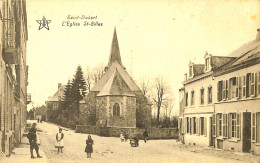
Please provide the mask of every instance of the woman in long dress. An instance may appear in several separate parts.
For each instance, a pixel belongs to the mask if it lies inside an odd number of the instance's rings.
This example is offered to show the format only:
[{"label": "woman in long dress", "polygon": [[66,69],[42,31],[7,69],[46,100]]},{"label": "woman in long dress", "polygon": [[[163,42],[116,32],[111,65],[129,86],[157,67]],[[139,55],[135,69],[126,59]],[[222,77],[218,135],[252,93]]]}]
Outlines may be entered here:
[{"label": "woman in long dress", "polygon": [[63,153],[62,148],[63,150],[64,144],[63,140],[64,138],[64,134],[62,132],[62,128],[59,128],[59,131],[56,135],[56,142],[55,147],[58,148],[58,155],[61,150],[61,153]]},{"label": "woman in long dress", "polygon": [[89,135],[87,140],[86,141],[86,146],[85,151],[87,154],[87,158],[91,158],[91,153],[93,153],[93,149],[92,144],[93,146],[94,142],[91,137],[91,135]]}]

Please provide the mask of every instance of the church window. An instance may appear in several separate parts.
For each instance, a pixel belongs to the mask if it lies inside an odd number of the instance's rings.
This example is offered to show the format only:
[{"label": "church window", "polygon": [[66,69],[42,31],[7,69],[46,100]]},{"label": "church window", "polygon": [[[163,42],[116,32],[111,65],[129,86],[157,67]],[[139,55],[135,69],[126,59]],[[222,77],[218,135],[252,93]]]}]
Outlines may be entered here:
[{"label": "church window", "polygon": [[120,107],[118,103],[115,103],[113,107],[113,116],[120,116]]}]

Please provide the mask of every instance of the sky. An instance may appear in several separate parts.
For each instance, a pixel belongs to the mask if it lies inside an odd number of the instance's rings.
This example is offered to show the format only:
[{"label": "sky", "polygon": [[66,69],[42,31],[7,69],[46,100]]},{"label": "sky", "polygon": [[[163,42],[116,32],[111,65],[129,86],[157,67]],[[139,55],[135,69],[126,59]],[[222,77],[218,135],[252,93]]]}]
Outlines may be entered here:
[{"label": "sky", "polygon": [[[178,108],[178,89],[182,87],[182,82],[184,78],[184,73],[188,72],[188,65],[190,61],[197,63],[204,63],[204,55],[206,51],[214,56],[226,56],[234,50],[244,44],[256,38],[256,31],[260,26],[260,0],[220,0],[216,1],[206,0],[186,0],[130,1],[105,1],[83,0],[27,0],[27,20],[28,24],[27,59],[27,63],[29,66],[29,78],[28,93],[32,94],[33,106],[39,106],[46,103],[44,102],[57,91],[58,83],[66,84],[68,80],[72,78],[78,65],[84,69],[88,66],[93,67],[100,64],[107,64],[109,57],[114,27],[116,27],[122,61],[127,70],[132,76],[134,80],[139,81],[143,76],[152,79],[160,75],[165,77],[171,87],[175,101],[175,112]],[[68,17],[81,17],[82,15],[95,17],[94,22],[102,23],[102,26],[84,26],[85,21],[91,23],[92,20],[86,19],[68,19]],[[52,20],[49,24],[49,30],[43,28],[38,31],[39,25],[35,20],[41,20],[44,15],[47,20]],[[73,24],[80,23],[80,26],[67,26],[68,21]],[[28,105],[28,110],[32,107]]]}]

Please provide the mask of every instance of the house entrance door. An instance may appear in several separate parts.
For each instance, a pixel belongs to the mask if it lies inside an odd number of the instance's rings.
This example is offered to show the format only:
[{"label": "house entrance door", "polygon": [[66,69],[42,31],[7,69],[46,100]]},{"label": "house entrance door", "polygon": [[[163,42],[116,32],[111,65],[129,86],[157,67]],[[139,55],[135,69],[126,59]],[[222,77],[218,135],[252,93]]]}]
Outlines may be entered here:
[{"label": "house entrance door", "polygon": [[245,152],[250,152],[251,148],[251,112],[247,112],[243,113],[243,144],[242,151]]}]

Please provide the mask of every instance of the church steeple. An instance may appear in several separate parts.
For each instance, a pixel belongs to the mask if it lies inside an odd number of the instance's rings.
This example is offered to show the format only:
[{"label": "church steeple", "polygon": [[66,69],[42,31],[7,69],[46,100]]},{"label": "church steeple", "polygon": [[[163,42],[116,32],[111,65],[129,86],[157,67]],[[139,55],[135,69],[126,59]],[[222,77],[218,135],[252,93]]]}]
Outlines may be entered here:
[{"label": "church steeple", "polygon": [[120,53],[118,41],[116,32],[116,28],[115,27],[114,32],[111,48],[109,62],[107,66],[108,68],[113,62],[117,62],[121,65],[122,65]]}]

